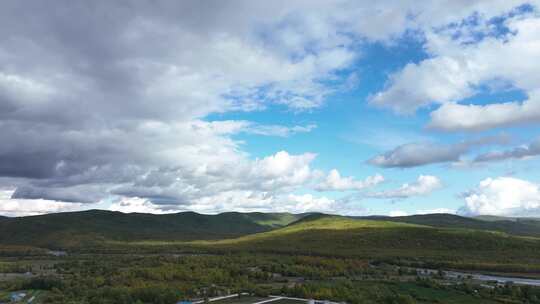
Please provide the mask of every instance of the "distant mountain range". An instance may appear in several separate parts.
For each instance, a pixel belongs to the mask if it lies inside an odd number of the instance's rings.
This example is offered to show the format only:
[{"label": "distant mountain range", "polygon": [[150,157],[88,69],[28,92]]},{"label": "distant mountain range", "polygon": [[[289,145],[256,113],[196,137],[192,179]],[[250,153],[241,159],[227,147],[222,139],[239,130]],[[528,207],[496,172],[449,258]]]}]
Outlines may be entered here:
[{"label": "distant mountain range", "polygon": [[[540,237],[540,221],[535,219],[490,217],[472,218],[448,214],[434,214],[397,217],[376,216],[364,217],[344,217],[315,213],[298,214],[282,213],[245,213],[231,212],[214,215],[205,215],[192,212],[159,215],[138,213],[128,214],[117,212],[98,210],[73,212],[11,218],[0,217],[0,245],[21,245],[51,248],[61,248],[74,247],[83,244],[110,242],[172,241],[218,240],[265,235],[272,237],[279,236],[278,231],[293,231],[293,227],[309,227],[323,223],[327,225],[330,218],[346,228],[356,229],[366,223],[372,226],[379,222],[383,226],[393,223],[392,227],[397,230],[414,227],[429,227],[433,228],[477,230],[499,232],[517,236]],[[329,229],[320,227],[324,232]],[[377,230],[379,234],[385,230]]]},{"label": "distant mountain range", "polygon": [[205,240],[232,238],[255,233],[264,232],[287,225],[305,216],[286,213],[243,213],[231,212],[214,215],[206,215],[190,212],[157,215],[153,214],[133,213],[128,214],[101,210],[91,210],[89,211],[71,212],[11,218],[0,218],[0,244],[63,247],[67,245],[75,245],[81,242],[101,240],[127,241],[148,240],[174,240],[178,241]]},{"label": "distant mountain range", "polygon": [[489,216],[482,216],[473,218],[460,216],[451,214],[427,214],[425,215],[418,215],[394,217],[380,216],[356,217],[355,218],[378,220],[416,224],[425,225],[434,227],[451,228],[462,228],[503,232],[514,235],[540,237],[540,220],[532,218],[512,218]]},{"label": "distant mountain range", "polygon": [[536,217],[507,217],[501,216],[483,215],[479,215],[481,216],[476,216],[473,218],[485,221],[516,221],[525,222],[536,221],[540,221],[540,218]]}]

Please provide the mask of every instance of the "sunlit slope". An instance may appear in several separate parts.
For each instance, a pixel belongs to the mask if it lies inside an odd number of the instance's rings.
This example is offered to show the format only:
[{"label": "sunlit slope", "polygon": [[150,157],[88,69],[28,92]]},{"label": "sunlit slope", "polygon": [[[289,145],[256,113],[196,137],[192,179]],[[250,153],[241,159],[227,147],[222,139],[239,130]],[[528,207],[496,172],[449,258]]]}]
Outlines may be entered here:
[{"label": "sunlit slope", "polygon": [[459,259],[508,261],[506,262],[536,263],[540,261],[540,240],[535,238],[518,237],[499,232],[495,232],[467,229],[438,228],[427,226],[396,222],[351,219],[346,217],[328,216],[320,216],[316,218],[308,217],[281,229],[246,236],[234,239],[211,242],[194,242],[199,246],[221,250],[278,253],[290,253],[344,256],[407,258],[431,258],[453,260]]},{"label": "sunlit slope", "polygon": [[359,219],[367,219],[409,223],[414,224],[427,225],[435,227],[450,228],[462,228],[483,230],[498,231],[516,235],[540,237],[540,223],[537,219],[523,218],[511,218],[488,216],[483,216],[474,218],[461,216],[450,214],[444,214],[433,214],[417,215],[394,217],[381,216],[367,217],[356,217]]},{"label": "sunlit slope", "polygon": [[[253,213],[225,213],[217,215],[203,215],[191,212],[164,215],[132,214],[94,210],[85,212],[65,213],[31,217],[0,219],[0,245],[12,245],[104,251],[108,250],[157,253],[194,251],[198,252],[239,253],[253,252],[320,255],[392,259],[427,260],[482,263],[517,264],[521,265],[540,264],[540,242],[538,238],[513,236],[507,233],[465,228],[450,228],[453,221],[459,227],[469,223],[461,218],[434,216],[411,219],[421,220],[422,224],[417,224],[394,221],[351,218],[318,214],[304,215]],[[434,227],[437,223],[447,227]]]}]

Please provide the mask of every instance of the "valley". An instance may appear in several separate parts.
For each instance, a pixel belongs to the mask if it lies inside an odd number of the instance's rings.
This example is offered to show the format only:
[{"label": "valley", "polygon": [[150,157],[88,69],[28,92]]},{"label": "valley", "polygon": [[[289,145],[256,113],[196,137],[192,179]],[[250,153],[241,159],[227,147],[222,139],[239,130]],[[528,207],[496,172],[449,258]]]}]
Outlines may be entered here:
[{"label": "valley", "polygon": [[[89,218],[102,225],[72,226],[81,228],[59,236],[65,214],[0,220],[0,226],[7,228],[1,232],[0,284],[5,299],[15,292],[25,292],[33,303],[175,303],[180,300],[194,302],[237,293],[247,293],[241,304],[267,303],[282,303],[270,296],[353,303],[433,303],[444,294],[444,303],[534,303],[540,295],[540,238],[512,233],[511,221],[503,223],[445,215],[426,215],[421,223],[416,218],[357,218],[320,214],[289,215],[285,214],[228,214],[201,217],[193,213],[150,217],[162,231],[153,238],[151,224],[142,232],[126,234],[121,227],[132,227],[149,219],[143,214],[126,215],[106,212],[85,211],[80,214],[69,214],[69,218]],[[433,222],[442,217],[453,220],[456,224],[452,227],[429,225],[426,221],[430,216]],[[7,233],[22,227],[30,232]],[[204,225],[207,232],[204,236],[197,225]],[[120,226],[105,233],[103,227]],[[470,225],[486,227],[495,229],[473,229]],[[198,235],[190,235],[190,231],[199,229]],[[170,224],[169,219],[186,221]],[[29,223],[39,226],[21,226]]]}]

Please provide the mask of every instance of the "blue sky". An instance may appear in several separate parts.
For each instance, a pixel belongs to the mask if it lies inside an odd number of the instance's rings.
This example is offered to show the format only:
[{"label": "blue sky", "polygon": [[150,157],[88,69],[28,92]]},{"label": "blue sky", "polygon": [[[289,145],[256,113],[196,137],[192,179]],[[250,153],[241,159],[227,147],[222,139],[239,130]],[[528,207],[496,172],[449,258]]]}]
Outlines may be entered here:
[{"label": "blue sky", "polygon": [[[390,2],[336,1],[214,2],[210,5],[193,1],[157,1],[154,6],[142,3],[125,6],[111,2],[56,2],[67,14],[53,14],[39,5],[8,0],[1,5],[0,88],[0,139],[5,144],[0,149],[0,215],[16,216],[98,208],[126,212],[164,213],[191,210],[204,213],[231,211],[294,212],[322,212],[359,215],[395,215],[442,212],[466,215],[540,216],[540,129],[540,18],[537,1],[469,1],[465,3],[437,1],[420,4],[406,0]],[[27,19],[28,26],[20,27],[21,19]]]},{"label": "blue sky", "polygon": [[[403,144],[418,142],[430,142],[434,144],[450,144],[486,136],[507,136],[512,145],[526,144],[532,139],[538,137],[540,132],[528,124],[508,128],[504,127],[477,132],[440,132],[426,129],[432,108],[420,110],[413,115],[400,115],[369,105],[370,96],[384,89],[391,75],[400,71],[408,63],[419,63],[430,57],[423,48],[423,42],[416,37],[403,37],[391,44],[377,43],[363,44],[354,50],[359,53],[359,57],[347,71],[361,75],[355,85],[348,90],[337,92],[328,97],[325,105],[321,108],[303,112],[292,111],[286,107],[276,106],[261,112],[236,112],[210,116],[209,120],[250,120],[269,125],[289,125],[316,124],[317,128],[309,132],[287,137],[276,137],[251,134],[240,134],[234,137],[243,142],[242,148],[255,158],[262,158],[280,149],[296,154],[306,151],[317,153],[317,158],[313,163],[317,168],[327,171],[337,168],[344,175],[359,178],[380,173],[389,178],[380,189],[391,188],[413,181],[421,173],[440,177],[443,186],[429,195],[400,199],[379,200],[366,197],[357,199],[360,208],[357,212],[373,214],[414,214],[420,212],[458,212],[463,205],[463,196],[471,188],[487,178],[495,176],[509,176],[539,181],[535,171],[538,167],[538,159],[512,160],[480,166],[453,167],[451,162],[433,164],[412,168],[381,168],[365,163],[372,157]],[[496,90],[489,89],[489,84],[480,84],[475,94],[460,101],[467,104],[485,105],[514,101],[522,102],[528,98],[525,91],[512,87]],[[493,147],[474,149],[462,158],[470,158],[479,153],[490,151]],[[501,35],[509,30],[501,25],[493,35]],[[325,195],[339,200],[343,193],[332,192]],[[314,193],[308,189],[300,189],[299,193]],[[503,22],[505,18],[498,18],[496,22]],[[347,75],[343,75],[341,81],[345,82]]]}]

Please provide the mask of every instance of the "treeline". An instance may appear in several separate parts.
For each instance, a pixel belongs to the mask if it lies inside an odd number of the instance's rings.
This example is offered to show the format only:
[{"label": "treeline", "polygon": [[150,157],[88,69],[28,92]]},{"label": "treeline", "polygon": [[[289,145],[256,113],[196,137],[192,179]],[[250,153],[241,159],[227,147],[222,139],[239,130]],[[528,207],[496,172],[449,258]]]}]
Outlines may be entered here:
[{"label": "treeline", "polygon": [[438,261],[422,260],[424,261],[398,258],[388,258],[384,259],[380,259],[370,262],[374,265],[385,264],[417,268],[442,269],[457,269],[471,271],[488,271],[508,273],[540,273],[540,264],[528,263],[526,259],[520,263],[515,263],[512,261],[506,261],[509,263],[500,262],[502,263],[489,263],[478,261],[472,261],[467,259],[455,258],[453,260],[445,261]]},{"label": "treeline", "polygon": [[473,299],[490,299],[511,303],[539,303],[540,289],[536,288],[510,285],[488,289],[469,284],[445,285],[435,279],[415,279],[416,274],[391,265],[380,264],[376,268],[366,260],[350,258],[327,258],[307,256],[261,255],[142,256],[136,255],[85,255],[66,257],[63,262],[55,261],[54,265],[55,275],[16,281],[0,282],[0,290],[43,290],[41,301],[45,303],[87,303],[91,304],[114,303],[125,304],[130,303],[175,303],[183,299],[200,299],[240,292],[246,292],[260,296],[279,294],[297,297],[358,303],[387,303],[391,304],[436,303],[437,298],[455,298],[454,303],[474,303]]},{"label": "treeline", "polygon": [[330,259],[318,257],[293,256],[241,255],[162,256],[106,255],[85,255],[84,258],[71,256],[65,262],[55,263],[54,268],[57,275],[53,277],[41,277],[19,282],[3,283],[3,288],[12,290],[29,289],[48,290],[46,303],[68,303],[72,301],[81,301],[85,303],[135,303],[139,301],[143,303],[176,303],[179,299],[212,297],[237,292],[247,292],[260,295],[280,292],[280,284],[275,288],[268,288],[265,283],[286,282],[285,277],[298,277],[313,280],[327,279],[338,276],[350,276],[371,271],[366,261],[353,259]]},{"label": "treeline", "polygon": [[356,282],[348,280],[343,280],[335,282],[309,282],[305,284],[282,288],[281,293],[289,296],[296,297],[320,299],[331,299],[352,304],[365,304],[374,303],[397,304],[432,303],[467,303],[485,303],[484,299],[502,303],[523,303],[536,304],[540,303],[540,288],[509,284],[492,288],[481,288],[480,286],[466,283],[453,285],[447,285],[431,279],[418,278],[413,282],[387,281],[372,281]]},{"label": "treeline", "polygon": [[25,264],[26,263],[12,262],[0,262],[0,277],[2,273],[23,273],[30,272],[32,269],[31,265]]},{"label": "treeline", "polygon": [[38,256],[42,256],[47,254],[47,250],[40,248],[27,246],[5,245],[0,245],[0,257],[25,257]]}]

